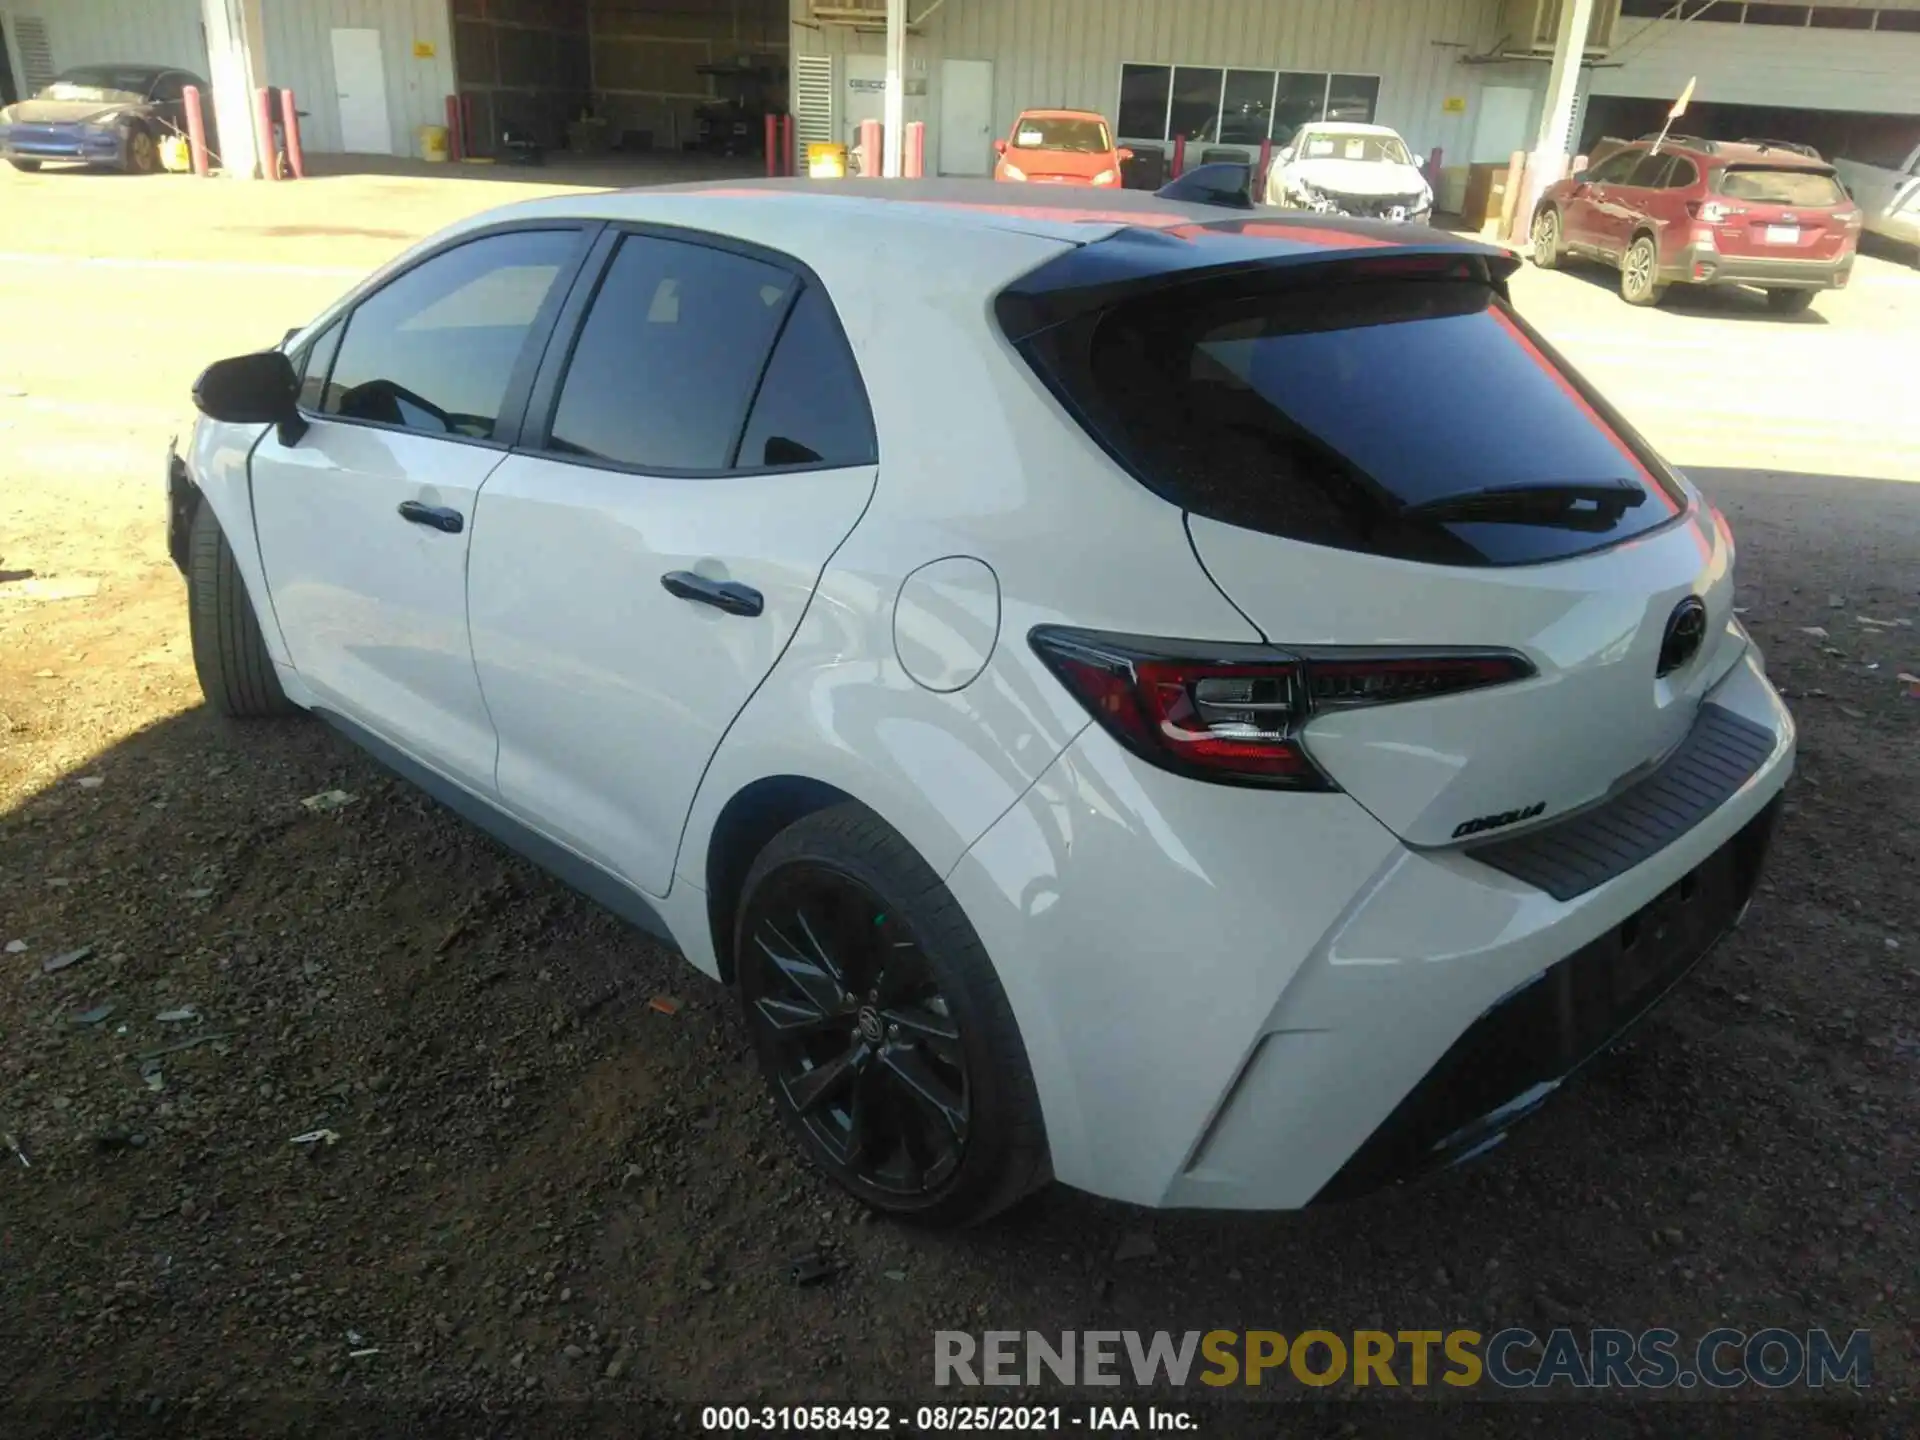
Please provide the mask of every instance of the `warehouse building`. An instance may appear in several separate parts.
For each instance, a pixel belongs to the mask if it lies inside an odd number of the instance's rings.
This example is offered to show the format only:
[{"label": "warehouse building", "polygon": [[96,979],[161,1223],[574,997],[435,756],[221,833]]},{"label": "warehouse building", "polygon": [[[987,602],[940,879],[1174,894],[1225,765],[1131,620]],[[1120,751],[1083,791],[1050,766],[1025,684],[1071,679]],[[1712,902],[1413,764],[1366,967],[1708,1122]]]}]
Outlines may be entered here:
[{"label": "warehouse building", "polygon": [[[467,97],[476,151],[490,153],[509,130],[546,144],[671,151],[713,140],[714,117],[792,109],[801,140],[846,140],[885,111],[887,0],[0,0],[0,37],[12,86],[29,91],[55,69],[86,62],[148,60],[200,70],[244,40],[255,80],[296,90],[309,152],[418,154],[420,127],[444,122],[448,94]],[[1535,144],[1562,0],[894,0],[903,31],[901,113],[928,125],[928,168],[951,174],[987,174],[992,144],[1024,106],[1095,108],[1113,119],[1123,141],[1149,154],[1185,135],[1191,152],[1249,153],[1304,120],[1325,115],[1378,121],[1398,128],[1417,152],[1444,151],[1443,202],[1460,200],[1465,168]],[[1920,136],[1920,0],[1832,0],[1818,5],[1732,0],[1596,0],[1565,150],[1657,127],[1674,95],[1698,76],[1689,129],[1811,142],[1826,152],[1903,156]],[[757,147],[758,124],[736,126]]]}]

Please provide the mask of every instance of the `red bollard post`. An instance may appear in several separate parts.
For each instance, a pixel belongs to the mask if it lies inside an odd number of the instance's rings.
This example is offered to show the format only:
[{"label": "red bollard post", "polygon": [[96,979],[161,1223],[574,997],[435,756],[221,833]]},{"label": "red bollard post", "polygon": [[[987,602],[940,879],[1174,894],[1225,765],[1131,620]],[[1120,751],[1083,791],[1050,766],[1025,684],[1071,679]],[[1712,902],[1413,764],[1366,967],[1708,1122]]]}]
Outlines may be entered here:
[{"label": "red bollard post", "polygon": [[455,162],[463,160],[466,154],[464,128],[461,121],[459,97],[450,94],[446,97],[445,104],[449,141],[450,159]]},{"label": "red bollard post", "polygon": [[903,175],[908,178],[922,178],[924,174],[925,138],[926,125],[921,120],[906,125],[903,161]]},{"label": "red bollard post", "polygon": [[279,177],[279,152],[275,139],[269,92],[265,86],[255,91],[255,112],[254,119],[258,141],[262,178],[276,181]]},{"label": "red bollard post", "polygon": [[794,117],[790,112],[781,116],[781,133],[782,173],[791,176],[797,173],[797,157],[794,140]]},{"label": "red bollard post", "polygon": [[777,177],[781,172],[778,151],[779,124],[777,116],[769,112],[764,118],[764,139],[766,176],[770,178]]},{"label": "red bollard post", "polygon": [[1183,133],[1175,136],[1171,166],[1171,179],[1178,179],[1184,171],[1186,144],[1186,137]]},{"label": "red bollard post", "polygon": [[289,163],[295,179],[305,179],[304,162],[295,92],[283,88],[280,92],[281,102],[281,120]]},{"label": "red bollard post", "polygon": [[460,112],[460,124],[465,156],[471,157],[478,153],[474,140],[472,97],[469,93],[459,96]]},{"label": "red bollard post", "polygon": [[878,119],[866,119],[860,123],[861,173],[863,177],[874,177],[882,175],[884,159],[883,150],[883,125]]},{"label": "red bollard post", "polygon": [[1256,197],[1264,197],[1266,178],[1270,171],[1273,148],[1272,139],[1268,138],[1262,142],[1259,154],[1258,171],[1255,183]]},{"label": "red bollard post", "polygon": [[194,173],[204,179],[209,174],[209,166],[201,92],[198,86],[185,86],[182,93],[183,104]]}]

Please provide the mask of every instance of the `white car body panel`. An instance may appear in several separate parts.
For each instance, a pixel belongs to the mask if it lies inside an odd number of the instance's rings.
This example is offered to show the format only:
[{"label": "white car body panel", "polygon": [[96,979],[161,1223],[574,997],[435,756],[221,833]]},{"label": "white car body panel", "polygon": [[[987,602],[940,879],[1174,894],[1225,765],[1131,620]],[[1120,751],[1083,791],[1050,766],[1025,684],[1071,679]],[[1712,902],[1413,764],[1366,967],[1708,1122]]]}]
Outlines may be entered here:
[{"label": "white car body panel", "polygon": [[1712,649],[1672,678],[1655,678],[1662,622],[1684,596],[1697,593],[1707,606],[1707,635],[1725,637],[1733,617],[1732,556],[1712,522],[1697,509],[1676,524],[1622,545],[1551,565],[1488,569],[1427,565],[1299,545],[1197,516],[1190,522],[1197,549],[1213,576],[1276,645],[1343,644],[1362,632],[1383,645],[1510,648],[1530,658],[1538,673],[1525,681],[1426,701],[1324,713],[1303,732],[1308,750],[1337,782],[1411,845],[1446,845],[1461,822],[1545,802],[1539,826],[1600,798],[1672,750],[1690,730],[1703,693],[1738,653],[1740,641],[1717,659]]},{"label": "white car body panel", "polygon": [[[291,663],[319,704],[335,710],[479,794],[493,794],[495,735],[474,670],[466,613],[468,547],[478,488],[505,457],[499,449],[388,429],[319,420],[290,448],[270,432],[262,438],[252,458],[253,506],[263,568]],[[449,534],[401,519],[397,506],[406,501],[452,508],[468,521],[460,533]]]},{"label": "white car body panel", "polygon": [[1920,148],[1916,148],[1898,168],[1866,164],[1858,161],[1839,159],[1832,161],[1835,170],[1862,211],[1866,231],[1900,243],[1920,245]]},{"label": "white car body panel", "polygon": [[[1749,822],[1785,783],[1792,764],[1793,723],[1750,657],[1721,683],[1714,700],[1776,731],[1773,755],[1732,800],[1650,863],[1566,904],[1450,851],[1411,852],[1346,796],[1292,796],[1278,813],[1270,793],[1201,787],[1137,762],[1095,726],[969,852],[947,881],[996,959],[1035,1067],[1057,1179],[1093,1192],[1146,1205],[1281,1209],[1306,1204],[1476,1016],[1521,984],[1631,915]],[[1235,1086],[1257,1050],[1260,1063]]]},{"label": "white car body panel", "polygon": [[[858,520],[874,488],[874,468],[700,478],[647,476],[516,454],[491,475],[481,496],[469,567],[472,659],[498,738],[497,787],[502,804],[569,848],[654,896],[669,889],[681,828],[695,789],[720,737],[784,649],[810,603],[822,566]],[[749,586],[763,594],[764,614],[742,618],[668,594],[659,577],[678,570]]]},{"label": "white car body panel", "polygon": [[[1670,526],[1571,560],[1508,569],[1431,567],[1297,544],[1189,515],[1126,473],[1072,418],[999,330],[991,298],[1014,279],[1125,224],[1125,214],[874,201],[851,186],[802,192],[716,187],[553,197],[474,217],[433,243],[506,219],[593,218],[703,230],[789,254],[812,269],[832,299],[872,402],[879,465],[721,478],[658,478],[374,428],[320,422],[292,448],[257,427],[200,422],[185,460],[229,538],[289,697],[342,715],[553,849],[543,862],[641,899],[698,969],[725,976],[708,891],[716,837],[743,796],[799,778],[861,802],[899,833],[948,885],[1000,977],[1034,1076],[1055,1176],[1091,1192],[1148,1205],[1281,1208],[1310,1201],[1480,1013],[1671,889],[1773,801],[1792,770],[1794,727],[1731,610],[1732,543],[1698,498]],[[1036,654],[1027,637],[1042,624],[1210,643],[1512,647],[1535,663],[1535,677],[1453,697],[1314,715],[1302,741],[1346,793],[1299,793],[1208,783],[1154,767],[1123,748]],[[1772,751],[1733,796],[1655,855],[1567,902],[1491,868],[1449,843],[1457,820],[1551,797],[1553,814],[1592,802],[1672,748],[1705,698],[1767,730]],[[1707,648],[1673,684],[1654,680],[1648,644],[1682,594],[1708,604]],[[766,613],[740,618],[674,598],[659,577],[681,568],[761,590]],[[407,524],[393,511],[406,498],[459,508],[470,522],[459,536]],[[1176,229],[1218,214],[1163,206]]]}]

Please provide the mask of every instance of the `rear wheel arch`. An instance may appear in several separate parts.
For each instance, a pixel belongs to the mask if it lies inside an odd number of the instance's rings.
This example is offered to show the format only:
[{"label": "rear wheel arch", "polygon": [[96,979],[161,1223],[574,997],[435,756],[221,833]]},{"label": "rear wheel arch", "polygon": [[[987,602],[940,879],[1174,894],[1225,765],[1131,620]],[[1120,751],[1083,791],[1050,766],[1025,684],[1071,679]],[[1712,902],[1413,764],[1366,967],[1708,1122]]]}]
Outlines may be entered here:
[{"label": "rear wheel arch", "polygon": [[755,780],[734,794],[718,814],[707,841],[704,868],[709,925],[720,978],[726,985],[734,982],[734,930],[741,893],[756,859],[783,830],[812,813],[858,800],[831,784],[801,775],[774,775]]}]

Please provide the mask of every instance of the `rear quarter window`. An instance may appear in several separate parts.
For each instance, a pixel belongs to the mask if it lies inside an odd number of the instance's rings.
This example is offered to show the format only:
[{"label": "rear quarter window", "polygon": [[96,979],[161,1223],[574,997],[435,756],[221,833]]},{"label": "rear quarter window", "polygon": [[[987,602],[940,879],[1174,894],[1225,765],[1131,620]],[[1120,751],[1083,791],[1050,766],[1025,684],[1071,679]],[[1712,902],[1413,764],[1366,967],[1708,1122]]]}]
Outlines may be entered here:
[{"label": "rear quarter window", "polygon": [[[1657,459],[1484,281],[1446,279],[1257,281],[1237,277],[1168,287],[1035,337],[1026,352],[1094,436],[1147,486],[1195,514],[1307,543],[1453,565],[1507,565],[1558,560],[1610,545],[1663,524],[1683,508],[1684,499]],[[1632,489],[1639,498],[1617,514],[1441,522],[1408,515],[1410,508],[1489,489],[1569,485]]]}]

